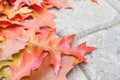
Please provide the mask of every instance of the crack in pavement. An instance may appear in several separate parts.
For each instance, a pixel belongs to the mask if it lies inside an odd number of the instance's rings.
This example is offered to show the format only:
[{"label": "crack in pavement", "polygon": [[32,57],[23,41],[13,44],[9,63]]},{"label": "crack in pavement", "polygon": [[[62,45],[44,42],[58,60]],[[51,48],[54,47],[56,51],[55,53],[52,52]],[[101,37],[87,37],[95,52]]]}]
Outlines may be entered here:
[{"label": "crack in pavement", "polygon": [[80,69],[87,79],[88,80],[92,80],[89,75],[87,75],[86,71],[80,63],[79,67]]},{"label": "crack in pavement", "polygon": [[[108,30],[112,28],[117,27],[117,25],[120,25],[120,21],[116,21],[118,22],[111,24],[105,26],[107,27],[98,28],[100,29],[96,28],[93,30],[91,28],[91,31],[87,30],[89,31],[85,34],[84,32],[86,31],[83,31],[83,35],[78,35],[80,33],[81,34],[81,32],[77,33],[76,39],[75,42],[79,41],[78,40],[93,34],[97,33],[101,31]],[[79,68],[87,79],[88,80],[93,80],[91,78],[87,73],[83,66],[82,66],[80,63]],[[58,37],[62,37],[65,36],[61,34],[61,32],[58,32],[57,35]],[[74,43],[73,42],[73,44],[74,44]]]},{"label": "crack in pavement", "polygon": [[[109,25],[107,25],[106,27],[98,28],[94,28],[96,29],[92,30],[93,29],[85,31],[77,33],[76,38],[75,42],[76,41],[80,39],[84,38],[88,36],[96,33],[104,30],[108,30],[114,27],[117,27],[115,26],[120,24],[120,21],[117,22],[113,24]],[[80,34],[82,35],[79,35]]]},{"label": "crack in pavement", "polygon": [[120,13],[120,11],[109,2],[106,0],[105,0],[111,7],[119,13]]}]

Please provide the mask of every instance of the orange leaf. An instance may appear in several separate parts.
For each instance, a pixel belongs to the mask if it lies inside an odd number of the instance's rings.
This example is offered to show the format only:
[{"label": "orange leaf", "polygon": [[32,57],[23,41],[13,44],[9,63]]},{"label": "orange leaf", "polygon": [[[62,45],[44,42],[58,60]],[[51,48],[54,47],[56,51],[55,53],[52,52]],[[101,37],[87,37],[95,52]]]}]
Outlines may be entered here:
[{"label": "orange leaf", "polygon": [[0,28],[0,35],[3,36],[8,39],[16,39],[23,38],[24,37],[23,32],[24,28],[22,27],[17,27],[11,26],[13,27],[9,27],[4,29],[5,28]]},{"label": "orange leaf", "polygon": [[43,26],[46,25],[44,26],[51,27],[53,29],[55,29],[55,25],[54,20],[56,16],[47,10],[52,6],[44,5],[42,8],[36,5],[31,6],[33,7],[36,12],[31,13],[31,14],[33,18],[37,18],[40,19],[42,24],[45,24],[41,26]]},{"label": "orange leaf", "polygon": [[3,10],[3,6],[0,2],[0,14]]},{"label": "orange leaf", "polygon": [[0,61],[3,60],[13,59],[12,58],[12,54],[14,54],[18,52],[22,49],[24,49],[25,45],[26,45],[27,41],[20,39],[22,40],[18,39],[20,40],[13,40],[7,39],[9,40],[6,40],[5,44],[2,45],[5,45],[5,48],[2,48],[0,51]]},{"label": "orange leaf", "polygon": [[30,1],[32,5],[37,4],[35,5],[41,6],[41,3],[45,0],[30,0]]},{"label": "orange leaf", "polygon": [[7,4],[6,4],[2,13],[8,16],[9,20],[10,19],[15,17],[15,15],[20,14],[21,15],[25,15],[26,13],[26,15],[32,12],[32,10],[27,7],[23,7],[16,10],[12,9],[14,8],[12,7]]},{"label": "orange leaf", "polygon": [[11,65],[12,71],[12,76],[11,80],[20,80],[23,76],[27,76],[30,75],[30,71],[33,70],[34,70],[40,66],[42,62],[42,61],[44,58],[45,57],[46,57],[48,53],[47,52],[39,53],[39,56],[38,54],[37,56],[38,52],[35,51],[31,53],[29,53],[25,51],[21,54],[23,54],[23,57],[19,59],[19,61],[18,62],[14,62],[14,63],[15,64]]},{"label": "orange leaf", "polygon": [[97,1],[99,0],[92,0],[93,2],[98,3]]},{"label": "orange leaf", "polygon": [[14,10],[18,9],[21,3],[22,3],[26,4],[30,6],[31,4],[29,0],[15,0],[14,5],[13,3],[14,7]]},{"label": "orange leaf", "polygon": [[70,8],[71,6],[66,3],[66,0],[46,0],[45,3],[52,5],[58,8]]},{"label": "orange leaf", "polygon": [[1,17],[0,18],[0,28],[5,28],[16,25],[17,26],[23,25],[19,22],[15,21],[13,21],[6,18],[8,17],[5,16]]},{"label": "orange leaf", "polygon": [[33,70],[29,78],[31,80],[67,80],[66,76],[68,73],[73,67],[73,63],[75,58],[71,56],[63,56],[62,59],[61,67],[60,71],[58,75],[55,74],[53,69],[51,65],[49,64],[50,58],[50,56],[49,56],[45,58],[40,66],[38,70],[34,71]]},{"label": "orange leaf", "polygon": [[[2,63],[2,65],[10,66],[11,70],[12,70],[10,80],[19,80],[24,77],[30,75],[31,71],[32,71],[33,71],[31,75],[29,80],[67,80],[66,76],[69,71],[73,68],[73,65],[75,65],[81,62],[86,62],[85,54],[91,52],[96,49],[94,47],[86,46],[86,42],[83,43],[73,47],[72,42],[74,41],[75,35],[66,36],[59,38],[56,34],[56,30],[54,20],[56,16],[48,11],[51,8],[55,7],[59,9],[60,8],[70,8],[70,5],[66,4],[66,0],[0,0],[0,45],[2,45],[2,47],[0,47],[0,61],[4,60],[9,63],[8,65]],[[6,59],[11,59],[11,56],[13,56],[12,59],[14,60],[10,60],[10,62]],[[92,0],[92,1],[97,3],[97,0]],[[32,70],[35,70],[37,69],[39,70],[35,71]],[[49,55],[49,56],[46,55],[50,54]],[[0,66],[0,67],[4,67],[2,66]],[[46,58],[45,60],[43,59]]]},{"label": "orange leaf", "polygon": [[95,48],[93,47],[86,46],[86,43],[80,44],[82,45],[74,46],[71,45],[75,36],[76,35],[66,36],[62,38],[57,38],[59,37],[55,36],[56,31],[54,30],[49,29],[45,28],[41,28],[39,32],[38,30],[38,34],[37,35],[35,35],[39,37],[37,38],[32,39],[31,43],[38,46],[42,49],[44,50],[44,49],[48,51],[49,51],[49,52],[51,56],[51,63],[54,67],[55,73],[58,74],[61,64],[61,56],[65,54],[74,56],[80,60],[81,62],[85,62],[86,60],[84,56],[86,53],[92,52]]}]

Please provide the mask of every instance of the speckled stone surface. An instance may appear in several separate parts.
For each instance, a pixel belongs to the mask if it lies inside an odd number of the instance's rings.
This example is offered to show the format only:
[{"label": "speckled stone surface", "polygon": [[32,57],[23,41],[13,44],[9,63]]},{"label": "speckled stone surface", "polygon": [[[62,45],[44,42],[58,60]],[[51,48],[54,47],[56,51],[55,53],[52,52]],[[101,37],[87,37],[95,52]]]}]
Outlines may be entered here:
[{"label": "speckled stone surface", "polygon": [[68,75],[68,79],[71,80],[120,80],[120,4],[119,6],[120,0],[98,0],[98,4],[91,2],[91,0],[68,0],[68,3],[74,8],[72,9],[62,9],[59,11],[55,10],[51,10],[57,15],[56,21],[55,19],[57,30],[59,35],[63,36],[66,35],[75,34],[77,35],[74,44],[83,43],[81,42],[87,41],[87,44],[91,46],[93,46],[97,48],[93,53],[86,56],[86,57],[88,60],[88,64],[81,64],[77,66],[72,70],[70,72]]}]

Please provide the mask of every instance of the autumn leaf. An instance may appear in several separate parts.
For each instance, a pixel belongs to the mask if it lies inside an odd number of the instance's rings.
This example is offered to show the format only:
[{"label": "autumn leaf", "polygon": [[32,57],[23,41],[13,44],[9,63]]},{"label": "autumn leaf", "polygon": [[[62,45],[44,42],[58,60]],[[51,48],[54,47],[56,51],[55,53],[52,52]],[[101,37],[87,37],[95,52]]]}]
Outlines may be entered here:
[{"label": "autumn leaf", "polygon": [[3,6],[4,5],[0,4],[0,14],[3,10]]},{"label": "autumn leaf", "polygon": [[43,0],[30,0],[31,4],[32,5],[37,4],[35,5],[41,6],[41,4],[45,1]]},{"label": "autumn leaf", "polygon": [[18,9],[21,3],[22,3],[26,4],[30,6],[31,4],[29,0],[15,0],[14,4],[13,2],[14,8],[14,10]]},{"label": "autumn leaf", "polygon": [[98,0],[92,0],[93,2],[98,3]]},{"label": "autumn leaf", "polygon": [[22,3],[27,4],[29,6],[35,5],[40,6],[42,6],[43,3],[43,5],[46,4],[52,5],[58,8],[70,8],[71,6],[66,3],[66,0],[16,0],[14,3],[14,9],[17,9],[20,5]]},{"label": "autumn leaf", "polygon": [[31,72],[31,74],[29,78],[29,80],[67,80],[66,76],[70,70],[75,66],[73,66],[74,60],[75,58],[71,56],[63,56],[62,58],[62,62],[59,74],[57,76],[54,72],[54,69],[52,67],[49,63],[50,63],[50,56],[47,56],[43,61],[39,68],[39,69],[36,70]]},{"label": "autumn leaf", "polygon": [[71,6],[65,2],[67,1],[65,0],[46,0],[45,3],[52,5],[58,8],[70,8]]},{"label": "autumn leaf", "polygon": [[45,56],[47,56],[47,52],[40,53],[38,56],[38,53],[35,52],[31,53],[27,53],[25,50],[22,54],[24,55],[22,56],[24,57],[20,58],[21,59],[15,62],[15,59],[13,65],[11,65],[12,71],[12,75],[11,80],[20,80],[21,77],[30,75],[30,71],[33,70],[34,70],[39,67],[41,63]]},{"label": "autumn leaf", "polygon": [[[41,58],[41,54],[46,55],[46,53],[42,53],[45,51],[47,51],[47,54],[49,53],[51,58],[49,59],[50,63],[48,64],[52,64],[54,68],[55,74],[55,75],[59,75],[60,70],[60,66],[61,68],[63,61],[62,63],[62,58],[60,58],[64,55],[69,55],[70,57],[70,55],[74,56],[79,59],[80,62],[85,62],[85,60],[84,55],[89,52],[93,51],[95,49],[94,47],[90,47],[86,46],[86,44],[84,43],[80,45],[76,46],[72,46],[71,43],[72,43],[75,36],[75,35],[68,36],[61,38],[60,38],[55,35],[56,33],[56,31],[45,27],[40,27],[40,29],[35,32],[34,35],[31,35],[30,40],[28,43],[31,44],[26,46],[29,48],[24,48],[26,49],[22,52],[20,53],[24,56],[22,58],[16,59],[18,60],[13,59],[13,63],[14,64],[10,65],[12,69],[12,78],[10,79],[14,80],[18,80],[23,77],[25,76],[29,76],[30,75],[30,71],[33,70],[37,69],[40,65],[41,61],[42,63],[43,58]],[[33,49],[32,51],[30,50]]]},{"label": "autumn leaf", "polygon": [[2,17],[0,17],[0,28],[6,28],[11,26],[15,26],[13,25],[18,26],[23,25],[19,22],[7,19],[7,17],[5,16]]},{"label": "autumn leaf", "polygon": [[12,59],[12,54],[18,53],[21,49],[24,49],[27,44],[28,39],[29,41],[29,36],[25,36],[24,33],[25,31],[23,27],[12,27],[14,26],[7,28],[0,28],[0,32],[1,40],[0,42],[2,42],[1,46],[4,46],[0,48],[0,61],[3,60],[5,60]]},{"label": "autumn leaf", "polygon": [[10,19],[15,17],[15,15],[20,14],[18,15],[22,15],[21,16],[26,14],[26,15],[32,12],[32,10],[27,7],[23,7],[16,10],[14,10],[12,6],[10,6],[7,4],[6,4],[3,11],[1,12],[6,15],[8,15],[6,16]]},{"label": "autumn leaf", "polygon": [[[55,29],[55,25],[54,20],[56,16],[53,14],[47,11],[43,11],[42,13],[42,10],[40,14],[38,13],[34,13],[30,14],[35,18],[28,20],[27,20],[23,22],[23,26],[28,27],[28,28],[32,27],[36,25],[38,25],[38,27],[42,26],[46,26],[51,28],[54,29]],[[38,15],[38,16],[37,17],[37,15]]]},{"label": "autumn leaf", "polygon": [[7,28],[3,29],[5,28],[0,28],[0,35],[3,36],[8,39],[14,39],[12,40],[18,39],[24,37],[23,31],[24,33],[24,28],[20,26],[18,27],[17,27],[12,26]]},{"label": "autumn leaf", "polygon": [[[34,80],[67,80],[66,76],[71,69],[77,64],[82,62],[86,62],[85,54],[90,53],[96,48],[88,46],[87,47],[86,42],[78,45],[72,45],[73,42],[75,37],[75,34],[69,35],[70,36],[58,37],[56,34],[56,30],[54,20],[56,16],[48,10],[54,7],[59,8],[57,9],[64,8],[70,8],[70,5],[66,3],[66,0],[0,0],[0,78],[4,77],[8,80],[19,80],[23,79],[27,76],[29,77],[25,79]],[[97,0],[92,0],[92,1],[97,3]]]},{"label": "autumn leaf", "polygon": [[42,49],[44,49],[50,52],[51,58],[51,63],[54,67],[55,73],[58,74],[61,64],[61,57],[63,54],[75,56],[77,58],[82,62],[85,62],[86,60],[84,56],[85,54],[93,51],[94,50],[96,49],[93,47],[86,46],[86,43],[80,44],[82,45],[74,46],[71,45],[74,39],[75,35],[66,36],[62,38],[57,38],[59,37],[55,36],[56,32],[55,30],[51,30],[46,28],[41,28],[39,33],[41,34],[37,34],[38,36],[38,38],[32,39],[32,41],[30,41],[31,43],[38,46]]},{"label": "autumn leaf", "polygon": [[5,40],[5,44],[3,45],[6,47],[2,48],[1,47],[0,54],[0,61],[3,60],[12,59],[12,54],[18,53],[20,50],[24,49],[25,45],[26,47],[27,41],[20,39],[22,40],[18,39],[20,40],[13,40],[7,39],[9,40]]},{"label": "autumn leaf", "polygon": [[[31,53],[29,53],[25,50],[22,51],[18,54],[16,54],[13,56],[13,60],[11,61],[6,61],[7,64],[5,65],[8,65],[8,63],[11,68],[11,73],[9,74],[10,76],[10,79],[8,80],[19,80],[23,77],[25,76],[29,76],[31,71],[31,70],[35,70],[37,68],[41,65],[42,61],[44,58],[45,57],[46,57],[48,53],[44,51],[41,53],[37,53],[39,52],[35,51]],[[1,74],[4,76],[8,79],[9,77],[6,77],[8,76]],[[1,60],[0,65],[1,63],[3,67],[3,64],[5,66]],[[9,71],[6,71],[7,74]]]},{"label": "autumn leaf", "polygon": [[11,74],[11,70],[10,67],[7,66],[5,67],[1,70],[0,71],[0,79],[3,78],[4,75],[4,78],[7,77],[7,80],[10,80],[11,75],[9,74]]},{"label": "autumn leaf", "polygon": [[57,17],[52,13],[47,10],[52,7],[48,5],[43,5],[45,6],[41,8],[41,7],[34,5],[35,6],[31,6],[33,7],[35,11],[32,13],[31,14],[32,17],[36,19],[37,18],[42,21],[41,22],[43,25],[40,26],[45,26],[49,27],[53,29],[55,29],[55,24],[54,19]]},{"label": "autumn leaf", "polygon": [[29,6],[36,5],[41,6],[41,4],[45,1],[43,0],[15,0],[15,2],[13,2],[14,6],[14,9],[18,9],[21,3],[22,4],[23,3]]}]

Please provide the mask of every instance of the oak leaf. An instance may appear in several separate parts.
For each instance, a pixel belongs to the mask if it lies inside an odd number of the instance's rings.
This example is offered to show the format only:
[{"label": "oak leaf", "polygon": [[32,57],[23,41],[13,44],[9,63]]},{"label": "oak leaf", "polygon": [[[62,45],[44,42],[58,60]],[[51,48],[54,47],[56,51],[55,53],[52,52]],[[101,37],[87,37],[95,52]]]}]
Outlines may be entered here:
[{"label": "oak leaf", "polygon": [[74,63],[75,58],[71,56],[63,56],[62,59],[61,67],[58,75],[57,76],[54,72],[54,70],[50,64],[49,65],[50,60],[50,56],[47,56],[43,61],[39,68],[36,70],[31,72],[31,74],[29,78],[29,80],[67,80],[66,75],[67,77],[68,72],[74,67],[73,63]]},{"label": "oak leaf", "polygon": [[46,57],[48,53],[47,52],[39,53],[35,52],[35,51],[31,53],[29,53],[25,51],[21,54],[23,54],[22,58],[21,58],[18,60],[14,60],[14,62],[11,66],[12,72],[11,80],[19,80],[23,77],[25,76],[29,76],[30,75],[30,71],[33,70],[34,70],[40,66],[42,62],[42,60]]},{"label": "oak leaf", "polygon": [[26,15],[32,12],[34,10],[32,10],[27,7],[22,7],[16,10],[14,10],[12,6],[9,6],[9,4],[7,4],[4,6],[4,10],[1,12],[6,15],[8,15],[6,16],[10,19],[15,17],[15,15],[20,14],[18,15],[22,15],[21,16],[26,14]]},{"label": "oak leaf", "polygon": [[98,3],[98,0],[92,0],[93,2]]},{"label": "oak leaf", "polygon": [[71,7],[68,3],[67,5],[67,1],[65,0],[46,0],[45,3],[52,5],[59,9],[60,8],[71,8]]},{"label": "oak leaf", "polygon": [[49,51],[49,52],[51,56],[51,63],[54,67],[55,73],[58,74],[61,64],[61,57],[63,54],[75,56],[77,58],[82,62],[85,62],[86,60],[84,56],[85,54],[93,51],[94,50],[96,49],[93,47],[86,46],[86,43],[81,44],[77,46],[73,46],[71,45],[74,39],[75,35],[66,36],[62,38],[57,38],[59,37],[55,36],[56,32],[55,30],[51,30],[46,28],[41,28],[40,31],[36,32],[39,34],[35,35],[39,37],[38,38],[34,37],[33,36],[34,40],[33,38],[30,42],[35,45],[39,46],[41,49],[45,49],[45,50]]},{"label": "oak leaf", "polygon": [[[41,12],[35,12],[34,10],[34,12],[30,14],[30,15],[34,18],[30,20],[26,20],[23,24],[24,26],[28,26],[28,27],[36,25],[37,24],[39,24],[39,26],[45,26],[49,27],[53,29],[55,29],[55,24],[54,20],[56,16],[47,10],[49,7],[50,6],[46,6],[40,10],[39,9],[38,7],[38,9],[36,8],[35,7],[36,11],[40,11]],[[32,25],[29,26],[29,24],[30,24]],[[30,21],[30,22],[29,23],[29,21]],[[34,22],[36,23],[33,23]],[[27,25],[27,24],[28,24],[28,25]]]},{"label": "oak leaf", "polygon": [[[77,64],[81,62],[86,62],[85,54],[92,52],[92,51],[96,49],[94,47],[86,46],[86,42],[83,43],[75,46],[72,45],[75,35],[71,35],[62,37],[58,37],[56,34],[56,30],[55,26],[54,19],[56,16],[48,11],[50,9],[54,7],[58,8],[70,8],[70,5],[66,4],[66,0],[0,0],[0,51],[0,77],[4,76],[9,80],[19,80],[25,77],[26,76],[30,76],[29,79],[32,80],[40,80],[38,79],[45,80],[67,80],[66,76],[69,71]],[[10,67],[5,69],[1,70],[1,68],[7,67],[5,66]],[[97,3],[97,0],[92,0],[92,1]]]},{"label": "oak leaf", "polygon": [[29,0],[15,0],[15,2],[13,2],[14,10],[18,9],[21,3],[22,3],[26,4],[30,6],[31,4]]},{"label": "oak leaf", "polygon": [[20,50],[24,49],[27,43],[27,41],[20,39],[22,40],[18,39],[20,40],[13,40],[7,39],[9,40],[5,40],[5,44],[2,44],[6,47],[2,48],[1,47],[0,54],[0,61],[3,60],[9,60],[7,59],[11,60],[10,59],[12,60],[12,54],[18,53]]},{"label": "oak leaf", "polygon": [[[18,26],[22,25],[20,22],[11,20],[6,17],[8,16],[4,16],[0,17],[0,28],[6,28],[11,26],[15,26],[13,25]],[[1,32],[1,31],[0,30],[0,32]]]},{"label": "oak leaf", "polygon": [[0,14],[3,10],[3,6],[0,2]]},{"label": "oak leaf", "polygon": [[41,6],[41,4],[45,1],[43,0],[30,0],[31,4],[32,5],[37,4],[35,5]]}]

